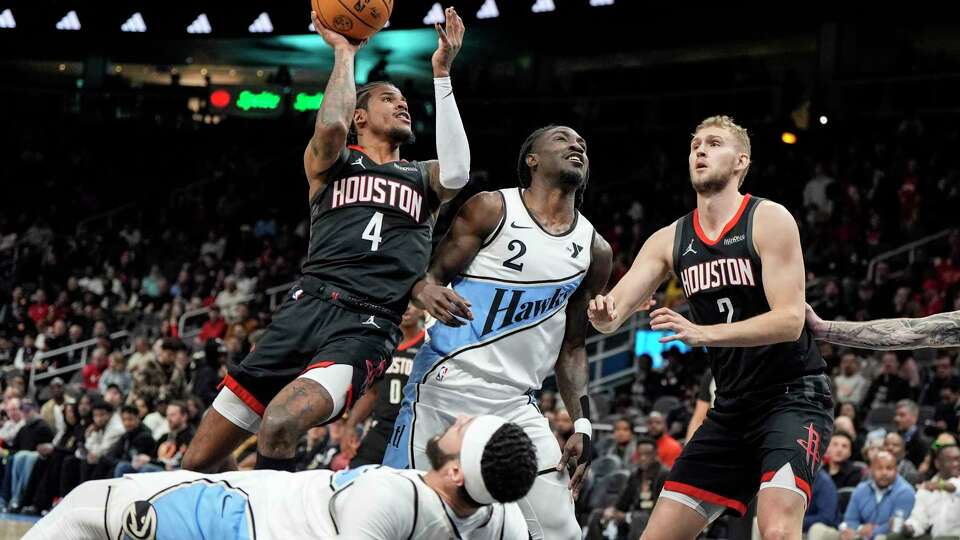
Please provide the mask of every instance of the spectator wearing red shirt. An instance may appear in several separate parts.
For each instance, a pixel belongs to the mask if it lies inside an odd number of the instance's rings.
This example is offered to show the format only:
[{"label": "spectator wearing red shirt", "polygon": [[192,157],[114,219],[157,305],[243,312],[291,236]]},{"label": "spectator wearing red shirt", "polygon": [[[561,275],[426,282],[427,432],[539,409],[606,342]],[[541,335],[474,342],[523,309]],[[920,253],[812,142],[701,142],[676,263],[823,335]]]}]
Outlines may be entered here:
[{"label": "spectator wearing red shirt", "polygon": [[98,390],[99,381],[101,376],[108,366],[108,358],[107,351],[101,347],[97,347],[93,352],[91,361],[82,369],[82,385],[84,389],[94,391]]},{"label": "spectator wearing red shirt", "polygon": [[198,337],[199,341],[203,343],[212,338],[221,338],[225,335],[227,326],[225,319],[222,316],[220,308],[213,304],[210,308],[209,319],[204,324]]},{"label": "spectator wearing red shirt", "polygon": [[666,421],[664,415],[656,411],[652,411],[647,419],[647,423],[648,435],[653,438],[656,442],[658,458],[664,466],[671,467],[682,452],[682,445],[666,432]]},{"label": "spectator wearing red shirt", "polygon": [[38,325],[46,319],[49,313],[50,306],[47,302],[46,294],[43,289],[38,289],[34,297],[35,299],[34,303],[28,307],[28,316]]}]

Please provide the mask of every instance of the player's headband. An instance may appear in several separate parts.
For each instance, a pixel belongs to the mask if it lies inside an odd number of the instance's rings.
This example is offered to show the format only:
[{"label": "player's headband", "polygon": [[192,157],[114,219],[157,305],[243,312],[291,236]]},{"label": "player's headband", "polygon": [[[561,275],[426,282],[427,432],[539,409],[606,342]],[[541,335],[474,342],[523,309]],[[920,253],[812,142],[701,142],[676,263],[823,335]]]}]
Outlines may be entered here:
[{"label": "player's headband", "polygon": [[460,462],[464,477],[464,485],[469,495],[477,502],[484,505],[496,502],[489,492],[483,479],[481,467],[481,463],[484,451],[488,442],[492,436],[505,422],[502,418],[491,415],[482,415],[474,418],[467,427],[464,436],[460,453]]}]

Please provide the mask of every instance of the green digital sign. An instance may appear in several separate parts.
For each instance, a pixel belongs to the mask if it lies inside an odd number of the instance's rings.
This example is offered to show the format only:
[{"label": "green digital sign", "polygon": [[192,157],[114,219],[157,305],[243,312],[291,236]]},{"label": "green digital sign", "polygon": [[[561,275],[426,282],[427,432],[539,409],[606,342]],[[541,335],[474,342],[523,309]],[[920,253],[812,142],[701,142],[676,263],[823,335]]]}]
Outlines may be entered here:
[{"label": "green digital sign", "polygon": [[270,91],[254,92],[247,90],[243,90],[239,95],[236,101],[236,107],[241,110],[245,111],[256,110],[265,110],[270,111],[278,109],[282,97],[278,94]]},{"label": "green digital sign", "polygon": [[293,106],[295,110],[302,112],[310,110],[319,110],[324,96],[322,92],[317,92],[313,94],[302,92],[298,92],[295,97],[295,101]]}]

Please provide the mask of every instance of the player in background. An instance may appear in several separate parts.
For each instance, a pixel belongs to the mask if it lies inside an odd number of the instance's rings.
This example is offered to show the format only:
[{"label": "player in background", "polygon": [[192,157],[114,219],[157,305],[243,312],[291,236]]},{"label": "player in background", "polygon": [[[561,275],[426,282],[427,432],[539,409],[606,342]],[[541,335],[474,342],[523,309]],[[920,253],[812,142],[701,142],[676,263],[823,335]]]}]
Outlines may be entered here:
[{"label": "player in background", "polygon": [[804,511],[832,429],[833,404],[824,362],[804,322],[805,275],[798,228],[792,215],[781,205],[739,192],[751,163],[750,135],[726,116],[715,116],[702,121],[692,136],[688,155],[690,179],[697,196],[697,209],[653,234],[643,245],[630,270],[607,296],[599,295],[590,302],[589,318],[600,332],[614,331],[654,292],[671,272],[681,281],[690,307],[690,319],[664,307],[651,312],[651,329],[674,332],[660,341],[680,340],[691,347],[707,346],[716,385],[715,403],[678,458],[643,535],[644,540],[694,540],[708,524],[726,511],[742,515],[756,495],[759,531],[764,540],[800,540]]}]

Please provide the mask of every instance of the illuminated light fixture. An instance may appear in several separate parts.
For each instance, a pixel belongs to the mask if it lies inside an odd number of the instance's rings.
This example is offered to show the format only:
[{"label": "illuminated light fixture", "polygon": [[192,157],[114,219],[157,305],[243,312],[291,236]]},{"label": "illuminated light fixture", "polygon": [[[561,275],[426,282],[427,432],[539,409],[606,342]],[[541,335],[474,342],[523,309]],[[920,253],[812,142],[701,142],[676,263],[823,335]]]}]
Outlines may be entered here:
[{"label": "illuminated light fixture", "polygon": [[476,14],[477,19],[489,19],[498,17],[500,15],[498,7],[495,0],[486,0],[479,10]]},{"label": "illuminated light fixture", "polygon": [[206,14],[202,12],[186,29],[189,34],[208,34],[212,32],[212,28]]},{"label": "illuminated light fixture", "polygon": [[219,89],[212,92],[210,96],[210,102],[214,107],[219,108],[224,108],[228,106],[230,102],[231,98],[230,94],[227,90]]},{"label": "illuminated light fixture", "polygon": [[293,106],[295,110],[302,112],[310,110],[319,110],[324,96],[323,92],[318,92],[314,94],[310,94],[305,92],[298,92],[295,97],[295,101]]},{"label": "illuminated light fixture", "polygon": [[274,29],[272,22],[266,12],[262,12],[253,23],[249,25],[248,29],[250,33],[272,33]]},{"label": "illuminated light fixture", "polygon": [[429,11],[423,19],[423,23],[427,25],[432,25],[445,22],[444,11],[440,3],[434,3]]},{"label": "illuminated light fixture", "polygon": [[240,93],[236,102],[236,107],[247,112],[252,109],[267,110],[274,110],[278,108],[281,99],[280,95],[269,91],[255,92],[245,90]]},{"label": "illuminated light fixture", "polygon": [[135,12],[121,27],[121,31],[126,32],[142,33],[147,31],[147,27],[143,18],[140,12]]},{"label": "illuminated light fixture", "polygon": [[609,6],[614,4],[616,0],[590,0],[589,2],[590,6],[596,7],[603,6]]},{"label": "illuminated light fixture", "polygon": [[56,25],[56,29],[58,30],[77,31],[81,29],[81,23],[75,10],[70,10]]},{"label": "illuminated light fixture", "polygon": [[556,7],[553,0],[536,0],[536,1],[531,8],[532,13],[538,13],[551,12],[555,11]]},{"label": "illuminated light fixture", "polygon": [[0,12],[0,29],[11,29],[16,28],[16,22],[13,16],[11,9],[7,8],[2,12]]},{"label": "illuminated light fixture", "polygon": [[819,117],[819,121],[821,125],[827,125],[828,123],[828,117],[824,115],[822,115]]},{"label": "illuminated light fixture", "polygon": [[783,132],[781,136],[781,141],[786,144],[791,145],[795,144],[797,141],[797,137],[794,133],[788,132]]}]

